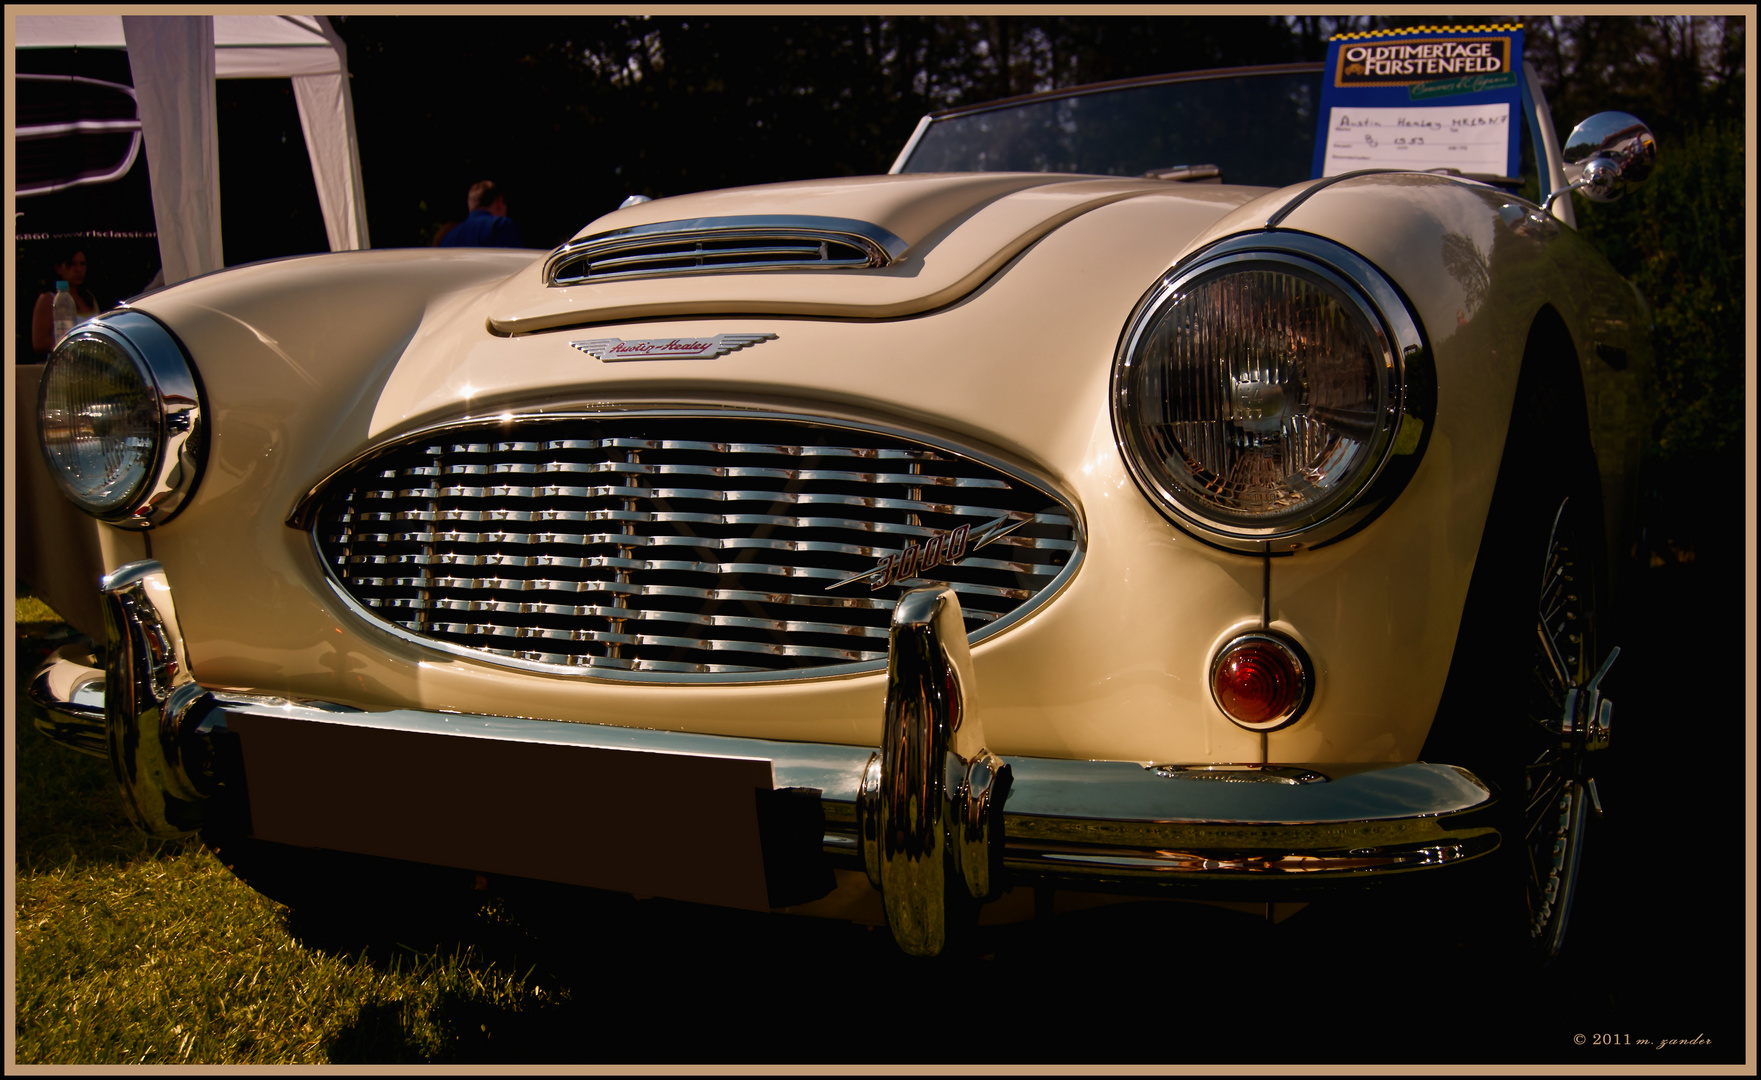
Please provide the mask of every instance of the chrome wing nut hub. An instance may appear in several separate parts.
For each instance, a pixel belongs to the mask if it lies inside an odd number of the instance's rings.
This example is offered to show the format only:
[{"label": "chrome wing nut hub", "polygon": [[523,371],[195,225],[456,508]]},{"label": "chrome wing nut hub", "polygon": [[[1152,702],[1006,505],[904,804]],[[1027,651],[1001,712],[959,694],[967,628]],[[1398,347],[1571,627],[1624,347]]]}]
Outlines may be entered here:
[{"label": "chrome wing nut hub", "polygon": [[888,677],[882,744],[866,766],[857,805],[859,835],[868,878],[881,891],[888,927],[907,954],[928,956],[940,954],[976,913],[977,905],[999,892],[1003,846],[1002,815],[1010,777],[1009,766],[985,747],[982,725],[971,707],[975,681],[957,593],[946,584],[916,583],[899,598],[890,627]]}]

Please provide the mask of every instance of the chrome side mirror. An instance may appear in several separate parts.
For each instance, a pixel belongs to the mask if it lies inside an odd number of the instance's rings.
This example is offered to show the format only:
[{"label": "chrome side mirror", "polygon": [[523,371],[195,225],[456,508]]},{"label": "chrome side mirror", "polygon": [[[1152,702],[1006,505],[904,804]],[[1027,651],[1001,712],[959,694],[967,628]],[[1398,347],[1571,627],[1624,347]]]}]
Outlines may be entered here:
[{"label": "chrome side mirror", "polygon": [[1594,115],[1577,126],[1570,135],[1562,154],[1568,181],[1584,180],[1584,194],[1595,201],[1612,201],[1624,195],[1627,184],[1638,185],[1648,178],[1656,159],[1656,142],[1647,126],[1632,115],[1619,112],[1605,112]]},{"label": "chrome side mirror", "polygon": [[1630,114],[1612,111],[1595,114],[1574,128],[1562,152],[1564,171],[1568,184],[1550,195],[1542,208],[1543,213],[1567,191],[1578,190],[1593,201],[1612,202],[1622,197],[1629,186],[1637,186],[1647,179],[1656,162],[1656,142],[1648,127]]}]

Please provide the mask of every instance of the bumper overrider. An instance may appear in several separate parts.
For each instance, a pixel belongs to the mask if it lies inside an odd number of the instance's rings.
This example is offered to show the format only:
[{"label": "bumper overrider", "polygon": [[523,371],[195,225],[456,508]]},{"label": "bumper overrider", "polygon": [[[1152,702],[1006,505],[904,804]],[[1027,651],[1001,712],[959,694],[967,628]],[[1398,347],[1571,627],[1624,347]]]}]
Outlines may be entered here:
[{"label": "bumper overrider", "polygon": [[1193,765],[1000,757],[987,747],[959,605],[952,588],[924,582],[903,593],[891,622],[883,744],[877,749],[406,709],[376,710],[203,688],[190,677],[167,576],[156,561],[123,566],[101,582],[107,641],[104,668],[71,647],[44,663],[28,686],[43,732],[68,747],[109,759],[131,820],[148,834],[169,839],[209,829],[282,843],[758,910],[804,903],[832,890],[835,869],[862,870],[880,893],[889,926],[905,952],[935,955],[978,906],[1014,884],[1132,892],[1208,885],[1259,897],[1315,885],[1372,880],[1473,860],[1498,848],[1490,787],[1463,768],[1422,762],[1379,765]]}]

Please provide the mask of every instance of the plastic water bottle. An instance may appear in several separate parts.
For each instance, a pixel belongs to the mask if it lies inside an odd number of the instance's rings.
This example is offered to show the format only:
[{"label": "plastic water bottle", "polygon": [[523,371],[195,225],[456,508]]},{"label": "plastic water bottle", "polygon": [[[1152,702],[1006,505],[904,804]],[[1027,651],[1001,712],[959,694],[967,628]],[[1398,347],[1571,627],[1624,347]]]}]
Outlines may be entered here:
[{"label": "plastic water bottle", "polygon": [[71,330],[77,320],[77,309],[67,281],[56,281],[56,293],[52,303],[53,338],[58,342]]}]

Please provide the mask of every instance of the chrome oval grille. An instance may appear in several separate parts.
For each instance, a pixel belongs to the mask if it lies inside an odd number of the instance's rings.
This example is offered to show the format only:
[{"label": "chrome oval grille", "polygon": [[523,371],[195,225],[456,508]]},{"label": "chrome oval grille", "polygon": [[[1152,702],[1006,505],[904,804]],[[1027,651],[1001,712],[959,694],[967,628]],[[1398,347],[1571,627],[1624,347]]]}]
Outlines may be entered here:
[{"label": "chrome oval grille", "polygon": [[549,286],[569,286],[615,279],[708,272],[747,272],[780,269],[848,269],[885,267],[904,253],[906,244],[886,229],[856,219],[804,216],[749,216],[695,219],[637,226],[581,238],[558,249],[546,262],[545,279]]},{"label": "chrome oval grille", "polygon": [[[885,666],[889,620],[901,587],[876,568],[888,557],[921,564],[970,537],[961,558],[919,572],[955,586],[973,640],[989,636],[1026,613],[1073,572],[1083,547],[1075,511],[1026,474],[977,455],[879,430],[774,415],[732,416],[720,411],[525,417],[454,425],[417,434],[370,453],[323,483],[300,509],[333,582],[368,617],[435,647],[505,662],[607,677],[670,678],[685,681],[822,676]],[[1012,525],[1016,527],[981,548],[979,541]]]}]

